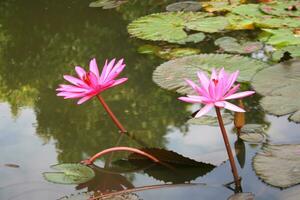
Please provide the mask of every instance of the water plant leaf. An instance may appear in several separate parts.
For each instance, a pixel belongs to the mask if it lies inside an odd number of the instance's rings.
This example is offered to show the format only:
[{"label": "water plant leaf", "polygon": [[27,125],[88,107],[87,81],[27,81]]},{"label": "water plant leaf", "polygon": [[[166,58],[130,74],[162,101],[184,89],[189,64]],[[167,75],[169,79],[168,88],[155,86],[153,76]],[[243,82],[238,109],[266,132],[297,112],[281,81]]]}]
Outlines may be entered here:
[{"label": "water plant leaf", "polygon": [[240,2],[235,0],[230,2],[232,2],[232,4],[228,4],[228,1],[226,0],[222,0],[224,1],[212,1],[202,2],[202,6],[205,11],[210,12],[227,12],[232,10],[232,8],[236,7]]},{"label": "water plant leaf", "polygon": [[255,22],[255,26],[259,28],[295,28],[300,27],[300,19],[296,18],[292,18],[288,17],[282,18],[277,17],[263,16],[264,17],[260,17],[253,19]]},{"label": "water plant leaf", "polygon": [[89,7],[102,7],[104,9],[110,9],[118,7],[123,4],[127,2],[127,0],[96,0],[98,1],[91,2],[89,5]]},{"label": "water plant leaf", "polygon": [[132,35],[141,39],[156,41],[165,41],[172,42],[181,41],[187,38],[188,34],[184,30],[186,26],[185,25],[188,21],[197,20],[207,15],[208,14],[197,12],[166,12],[164,13],[159,13],[153,14],[139,18],[134,21],[128,25],[128,32]]},{"label": "water plant leaf", "polygon": [[205,38],[206,37],[204,33],[200,32],[198,33],[194,33],[189,35],[185,38],[181,40],[175,40],[170,42],[181,44],[185,44],[190,42],[197,43],[203,41]]},{"label": "water plant leaf", "polygon": [[[199,118],[192,118],[187,121],[188,124],[197,125],[204,125],[215,126],[219,126],[217,117],[215,116],[205,115]],[[232,124],[233,118],[232,114],[228,113],[226,113],[222,114],[222,116],[224,125]]]},{"label": "water plant leaf", "polygon": [[139,46],[138,52],[144,54],[150,54],[155,55],[163,59],[169,60],[172,59],[186,56],[190,55],[194,55],[200,53],[200,51],[199,49],[189,48],[166,48],[168,47],[162,48],[158,46],[150,45],[144,45],[140,47]]},{"label": "water plant leaf", "polygon": [[233,14],[227,14],[226,17],[229,23],[229,25],[225,28],[228,30],[251,30],[255,29],[254,22],[254,20],[248,17],[245,17]]},{"label": "water plant leaf", "polygon": [[279,61],[283,59],[286,52],[288,52],[291,57],[293,58],[300,57],[300,45],[296,45],[292,46],[287,46],[277,50],[272,54],[272,60],[277,61]]},{"label": "water plant leaf", "polygon": [[46,180],[50,182],[62,184],[77,184],[86,182],[92,179],[95,175],[94,171],[89,167],[81,164],[73,163],[63,163],[65,164],[60,164],[51,166],[52,169],[59,171],[60,172],[44,172],[43,175]]},{"label": "water plant leaf", "polygon": [[260,7],[261,11],[262,11],[267,14],[271,15],[280,16],[296,16],[294,17],[300,16],[300,5],[299,1],[295,0],[292,0],[288,1],[277,1],[266,4],[261,4]]},{"label": "water plant leaf", "polygon": [[264,137],[265,131],[266,126],[259,124],[245,124],[241,129],[239,138],[246,142],[253,143],[262,143],[265,139],[265,135]]},{"label": "water plant leaf", "polygon": [[280,116],[290,114],[289,119],[295,122],[300,122],[300,100],[299,102],[300,94],[300,66],[300,59],[293,59],[288,61],[277,64],[269,68],[264,69],[256,74],[253,80],[252,85],[256,91],[264,96],[266,96],[261,99],[260,103],[264,110],[266,110],[268,113]]},{"label": "water plant leaf", "polygon": [[[263,151],[257,154],[253,159],[253,166],[256,173],[263,181],[273,186],[281,188],[286,188],[300,183],[300,158],[299,153],[300,145],[296,144],[274,145],[268,144],[263,147]],[[277,170],[272,170],[275,166]]]},{"label": "water plant leaf", "polygon": [[237,39],[236,39],[232,37],[220,37],[222,38],[218,38],[215,42],[215,45],[219,46],[221,49],[227,52],[234,53],[244,54],[248,54],[259,50],[263,48],[263,44],[260,42],[254,42],[242,41],[238,42]]},{"label": "water plant leaf", "polygon": [[238,6],[237,6],[232,9],[231,8],[231,13],[233,13],[246,17],[258,17],[264,15],[264,13],[260,11],[260,9],[259,4],[243,4]]},{"label": "water plant leaf", "polygon": [[237,55],[223,54],[201,54],[199,55],[189,56],[172,60],[164,63],[156,68],[153,74],[153,78],[154,82],[163,88],[170,90],[176,90],[176,92],[183,94],[193,93],[189,86],[185,83],[184,79],[190,79],[196,81],[197,77],[196,72],[201,70],[210,72],[212,68],[219,68],[224,67],[226,71],[232,72],[240,69],[240,75],[238,79],[239,82],[247,82],[252,80],[252,78],[256,72],[268,66],[266,63],[246,57],[241,56]]},{"label": "water plant leaf", "polygon": [[273,29],[261,29],[265,32],[260,35],[260,40],[268,44],[279,47],[279,48],[281,47],[293,45],[300,45],[300,37],[299,37],[296,35],[294,35],[293,31],[289,29],[277,29],[279,30]]},{"label": "water plant leaf", "polygon": [[183,11],[188,11],[195,12],[201,10],[201,4],[199,2],[193,1],[183,1],[181,2],[173,3],[167,6],[166,9],[166,10],[170,12]]},{"label": "water plant leaf", "polygon": [[228,25],[229,24],[227,19],[225,17],[221,16],[218,16],[214,17],[208,17],[196,20],[191,21],[185,24],[187,28],[191,29],[192,30],[206,32],[211,33],[223,31]]},{"label": "water plant leaf", "polygon": [[254,195],[253,193],[236,193],[238,194],[234,194],[227,199],[229,200],[255,200]]}]

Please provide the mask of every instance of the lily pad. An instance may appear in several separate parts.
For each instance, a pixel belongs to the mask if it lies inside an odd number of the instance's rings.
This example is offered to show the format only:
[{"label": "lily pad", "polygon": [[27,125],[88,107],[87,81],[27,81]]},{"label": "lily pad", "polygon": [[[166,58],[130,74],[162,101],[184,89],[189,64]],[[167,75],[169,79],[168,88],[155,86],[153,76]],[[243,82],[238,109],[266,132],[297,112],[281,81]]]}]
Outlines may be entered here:
[{"label": "lily pad", "polygon": [[265,126],[260,124],[245,124],[241,129],[240,134],[240,139],[241,139],[246,142],[253,143],[262,143],[265,139]]},{"label": "lily pad", "polygon": [[[200,118],[192,118],[187,121],[188,124],[199,125],[220,126],[219,125],[218,120],[216,116],[205,115]],[[229,113],[226,113],[222,114],[223,121],[225,125],[231,124],[233,120],[233,116]]]},{"label": "lily pad", "polygon": [[300,183],[300,156],[299,152],[300,146],[299,144],[272,145],[271,145],[269,144],[263,147],[263,152],[259,153],[254,157],[253,162],[254,169],[256,173],[262,180],[271,185],[277,187],[282,188],[286,188]]},{"label": "lily pad", "polygon": [[156,41],[164,41],[173,42],[181,41],[187,39],[188,35],[184,29],[186,28],[186,23],[193,20],[198,20],[207,16],[207,14],[198,12],[167,12],[163,13],[159,13],[153,14],[139,18],[128,25],[128,32],[132,35],[141,39]]},{"label": "lily pad", "polygon": [[221,16],[217,16],[215,17],[208,17],[196,20],[186,23],[187,28],[191,29],[192,30],[206,32],[211,33],[223,31],[228,25],[229,24],[227,19],[225,17]]},{"label": "lily pad", "polygon": [[212,68],[219,68],[224,67],[226,71],[232,72],[240,69],[240,75],[238,79],[239,82],[248,82],[252,80],[252,78],[256,72],[268,66],[266,63],[249,58],[237,55],[223,54],[201,54],[199,55],[189,56],[172,60],[164,63],[158,67],[156,69],[153,74],[153,81],[163,88],[170,90],[177,90],[175,91],[182,94],[193,93],[189,86],[185,83],[184,79],[190,79],[196,81],[197,77],[196,72],[201,71],[211,71]]},{"label": "lily pad", "polygon": [[239,138],[246,142],[253,143],[261,143],[263,142],[265,138],[264,135],[257,133],[244,133],[246,134],[241,134]]},{"label": "lily pad", "polygon": [[266,16],[262,17],[259,17],[254,19],[255,23],[255,26],[261,28],[295,28],[300,27],[300,19],[298,18],[291,18],[287,17],[283,18],[275,17]]},{"label": "lily pad", "polygon": [[240,3],[239,1],[235,0],[231,0],[232,4],[230,5],[228,4],[228,0],[223,0],[225,1],[212,1],[202,2],[202,7],[203,7],[205,11],[210,12],[226,12],[230,11]]},{"label": "lily pad", "polygon": [[259,6],[259,4],[243,4],[241,5],[240,5],[232,9],[231,12],[245,17],[258,17],[264,15],[264,13],[260,11]]},{"label": "lily pad", "polygon": [[256,91],[264,96],[266,96],[261,99],[260,103],[264,110],[272,114],[280,116],[290,114],[289,119],[295,122],[300,122],[300,89],[300,59],[294,59],[286,62],[280,63],[272,67],[264,69],[256,74],[253,80],[252,85]]},{"label": "lily pad", "polygon": [[170,42],[181,44],[191,43],[189,42],[197,43],[203,41],[205,38],[206,37],[205,34],[200,32],[201,33],[196,33],[188,35],[185,39],[172,41]]},{"label": "lily pad", "polygon": [[92,179],[95,175],[94,171],[89,167],[81,164],[66,163],[64,164],[60,164],[51,166],[52,169],[59,171],[60,172],[44,172],[43,175],[46,180],[50,182],[62,184],[77,184],[84,183]]},{"label": "lily pad", "polygon": [[249,193],[239,193],[235,194],[229,197],[228,200],[255,200],[254,195],[255,194]]},{"label": "lily pad", "polygon": [[292,46],[287,46],[283,48],[276,50],[272,55],[272,60],[277,61],[281,61],[279,60],[283,59],[285,53],[288,52],[291,57],[293,58],[300,57],[300,45],[296,45]]},{"label": "lily pad", "polygon": [[268,44],[279,47],[279,48],[281,47],[293,45],[300,45],[300,37],[299,37],[296,35],[294,35],[293,31],[288,29],[277,29],[279,30],[273,29],[263,29],[264,33],[260,35],[260,40]]},{"label": "lily pad", "polygon": [[248,54],[259,50],[263,48],[263,44],[260,42],[250,42],[244,41],[238,42],[237,39],[230,37],[221,37],[215,41],[215,45],[219,46],[221,49],[227,52],[234,53],[244,54]]},{"label": "lily pad", "polygon": [[110,9],[118,7],[123,4],[127,2],[127,0],[98,0],[94,2],[90,2],[89,7],[102,7],[104,9]]},{"label": "lily pad", "polygon": [[173,3],[167,6],[166,9],[166,10],[170,12],[181,11],[188,11],[195,12],[201,10],[201,4],[199,2],[193,1],[183,1],[181,2]]},{"label": "lily pad", "polygon": [[168,60],[172,59],[186,56],[193,55],[200,53],[200,51],[199,49],[189,48],[166,48],[168,47],[162,48],[158,46],[150,45],[142,45],[138,50],[139,53],[146,54],[152,54],[157,56],[163,59],[167,59]]},{"label": "lily pad", "polygon": [[278,1],[272,2],[268,4],[261,4],[260,7],[261,11],[265,12],[266,14],[278,16],[296,16],[294,17],[300,16],[300,5],[299,1],[295,0],[292,0],[288,1]]},{"label": "lily pad", "polygon": [[227,14],[226,17],[229,23],[229,25],[225,28],[228,30],[251,30],[255,29],[254,22],[254,20],[248,17],[245,17],[233,14]]}]

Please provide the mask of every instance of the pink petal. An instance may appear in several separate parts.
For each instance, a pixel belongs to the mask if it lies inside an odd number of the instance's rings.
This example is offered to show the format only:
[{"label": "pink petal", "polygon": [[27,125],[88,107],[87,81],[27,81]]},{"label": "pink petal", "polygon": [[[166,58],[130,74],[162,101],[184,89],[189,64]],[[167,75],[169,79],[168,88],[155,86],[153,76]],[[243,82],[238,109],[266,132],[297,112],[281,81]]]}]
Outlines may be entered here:
[{"label": "pink petal", "polygon": [[56,89],[56,91],[60,91],[71,92],[88,92],[88,89],[83,88],[70,85],[60,85],[60,87]]},{"label": "pink petal", "polygon": [[89,75],[88,73],[90,81],[93,87],[96,88],[97,88],[99,84],[98,83],[98,79],[96,75],[92,72],[89,72]]},{"label": "pink petal", "polygon": [[178,99],[185,102],[192,103],[202,103],[202,100],[200,99],[189,97],[179,97]]},{"label": "pink petal", "polygon": [[88,95],[90,96],[86,96],[80,99],[77,103],[79,105],[87,101],[93,97],[94,96],[96,95]]},{"label": "pink petal", "polygon": [[245,110],[237,106],[226,101],[222,101],[225,103],[224,109],[225,108],[229,110],[231,110],[237,112],[245,112]]},{"label": "pink petal", "polygon": [[192,81],[188,79],[185,79],[185,80],[189,86],[190,85],[198,94],[199,92],[199,86],[197,85]]},{"label": "pink petal", "polygon": [[218,79],[216,70],[213,68],[212,71],[211,75],[211,79],[210,80],[216,79],[217,80]]},{"label": "pink petal", "polygon": [[199,79],[199,81],[201,85],[204,89],[206,92],[206,96],[208,96],[208,92],[209,82],[210,82],[207,76],[202,72],[198,72],[197,74]]},{"label": "pink petal", "polygon": [[230,89],[237,79],[238,75],[239,75],[239,71],[237,69],[237,71],[231,74],[228,79],[227,84],[225,87],[225,89],[226,91]]},{"label": "pink petal", "polygon": [[226,98],[227,97],[233,94],[239,89],[240,85],[241,84],[238,84],[236,85],[229,90],[225,95],[224,97]]},{"label": "pink petal", "polygon": [[214,100],[216,99],[215,88],[215,83],[211,81],[208,88],[210,97],[213,101]]},{"label": "pink petal", "polygon": [[[122,72],[126,65],[124,64],[123,63],[122,65],[123,59],[122,60],[121,59],[118,63],[121,63],[116,65],[114,68],[107,77],[105,81],[112,80],[115,78]],[[122,62],[119,62],[121,61],[122,61]],[[118,65],[120,66],[117,66]]]},{"label": "pink petal", "polygon": [[[103,70],[104,75],[102,81],[105,81],[107,77],[111,71],[114,65],[116,59],[114,59],[110,61],[105,70],[104,68]],[[102,73],[101,75],[102,78]]]},{"label": "pink petal", "polygon": [[100,84],[103,82],[105,75],[108,63],[108,60],[106,59],[104,66],[102,70],[101,75],[99,81]]},{"label": "pink petal", "polygon": [[224,101],[217,101],[219,102],[215,102],[214,105],[221,108],[225,107],[225,105]]},{"label": "pink petal", "polygon": [[82,67],[78,66],[77,67],[76,65],[75,70],[78,75],[80,79],[83,79],[84,75],[85,77],[86,72]]},{"label": "pink petal", "polygon": [[195,118],[198,118],[209,112],[214,106],[211,102],[210,104],[206,104],[205,106],[201,108],[199,112],[196,114]]},{"label": "pink petal", "polygon": [[224,67],[220,69],[218,77],[218,80],[223,79],[225,75]]},{"label": "pink petal", "polygon": [[90,87],[89,86],[81,80],[72,76],[66,75],[62,76],[64,77],[64,79],[77,86],[84,86],[86,88]]},{"label": "pink petal", "polygon": [[226,100],[233,99],[243,98],[244,97],[249,96],[255,93],[254,91],[243,91],[245,92],[241,92],[230,95],[225,98]]},{"label": "pink petal", "polygon": [[90,66],[90,71],[94,73],[98,80],[99,76],[99,72],[98,67],[96,61],[96,59],[94,58],[90,61],[89,68]]},{"label": "pink petal", "polygon": [[62,96],[66,99],[71,98],[77,98],[82,97],[87,95],[84,93],[78,93],[64,92],[60,92],[56,95],[58,96]]},{"label": "pink petal", "polygon": [[109,88],[114,87],[123,83],[127,81],[129,79],[127,78],[122,78],[117,80],[110,86],[109,87]]}]

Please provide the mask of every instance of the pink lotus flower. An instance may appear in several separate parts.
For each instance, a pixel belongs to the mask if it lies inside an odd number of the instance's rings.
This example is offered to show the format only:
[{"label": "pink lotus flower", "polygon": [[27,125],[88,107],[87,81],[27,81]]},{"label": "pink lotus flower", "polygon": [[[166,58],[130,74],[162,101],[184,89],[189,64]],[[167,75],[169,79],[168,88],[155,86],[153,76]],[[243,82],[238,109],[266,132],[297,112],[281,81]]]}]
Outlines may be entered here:
[{"label": "pink lotus flower", "polygon": [[123,83],[128,80],[127,78],[123,78],[115,80],[116,77],[121,73],[125,66],[123,63],[123,59],[119,60],[115,65],[115,59],[111,60],[110,62],[106,61],[100,76],[98,68],[95,58],[91,60],[89,65],[90,71],[86,72],[82,67],[76,66],[75,70],[79,78],[74,77],[69,75],[64,75],[64,79],[68,81],[74,85],[68,85],[62,84],[55,90],[60,92],[56,96],[62,96],[66,99],[73,98],[80,98],[80,100],[76,103],[81,104],[102,92],[105,90]]},{"label": "pink lotus flower", "polygon": [[186,81],[193,89],[197,95],[187,95],[187,97],[179,97],[179,100],[184,101],[190,103],[200,103],[206,105],[196,114],[196,118],[200,117],[207,113],[215,106],[221,108],[225,108],[237,112],[245,112],[245,110],[235,105],[228,102],[227,100],[242,98],[251,95],[255,93],[254,91],[247,91],[236,93],[240,86],[239,84],[233,85],[239,75],[239,71],[229,74],[225,72],[223,67],[218,74],[214,68],[212,72],[210,80],[202,71],[197,73],[201,86],[199,86],[190,80],[186,79]]}]

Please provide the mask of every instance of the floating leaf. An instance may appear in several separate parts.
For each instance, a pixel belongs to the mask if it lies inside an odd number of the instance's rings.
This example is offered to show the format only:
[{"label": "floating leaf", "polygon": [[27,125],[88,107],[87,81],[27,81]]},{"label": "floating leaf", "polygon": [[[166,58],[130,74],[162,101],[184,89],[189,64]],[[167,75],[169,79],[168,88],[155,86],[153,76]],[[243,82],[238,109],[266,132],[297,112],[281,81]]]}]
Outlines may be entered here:
[{"label": "floating leaf", "polygon": [[281,47],[293,45],[300,45],[300,37],[298,37],[291,31],[293,30],[285,29],[277,29],[279,30],[273,29],[263,29],[264,33],[260,35],[260,40],[266,43],[274,46]]},{"label": "floating leaf", "polygon": [[[80,192],[82,193],[74,194],[69,195],[71,196],[66,196],[59,199],[60,200],[91,200],[89,199],[100,200],[104,199],[107,200],[141,200],[141,199],[137,194],[130,192],[125,192],[121,194],[112,194],[106,193],[104,198],[104,194],[96,192]],[[107,192],[106,190],[105,192]],[[112,193],[114,193],[113,191]]]},{"label": "floating leaf", "polygon": [[[220,126],[219,125],[218,120],[216,116],[205,115],[199,118],[192,118],[187,121],[188,124],[199,125]],[[226,113],[222,114],[223,121],[225,125],[231,124],[233,120],[233,116],[229,113]]]},{"label": "floating leaf", "polygon": [[252,85],[257,92],[265,96],[261,99],[260,103],[263,108],[268,112],[272,114],[281,116],[282,115],[290,114],[290,120],[297,122],[300,122],[300,89],[300,60],[294,59],[289,61],[280,63],[272,67],[264,69],[256,74],[256,76],[254,77]]},{"label": "floating leaf", "polygon": [[263,147],[263,152],[259,153],[254,157],[253,162],[254,169],[256,173],[262,180],[271,185],[276,187],[285,188],[295,185],[300,183],[300,155],[299,153],[300,145],[298,144],[274,145],[269,144]]},{"label": "floating leaf", "polygon": [[176,40],[172,41],[174,43],[183,44],[191,42],[196,43],[203,41],[205,38],[206,37],[205,34],[200,32],[201,33],[196,33],[188,35],[185,39],[174,41]]},{"label": "floating leaf", "polygon": [[235,7],[240,3],[237,1],[232,1],[232,5],[228,4],[228,0],[223,0],[225,1],[214,1],[202,2],[202,7],[203,7],[205,11],[210,12],[225,12],[233,10],[231,9]]},{"label": "floating leaf", "polygon": [[175,59],[164,63],[158,67],[156,69],[153,74],[153,81],[163,88],[170,90],[175,90],[179,93],[183,94],[192,93],[192,91],[189,86],[185,83],[184,79],[188,78],[195,81],[197,80],[196,72],[201,70],[204,71],[211,71],[212,68],[219,68],[224,67],[226,71],[232,72],[238,70],[240,71],[240,75],[237,81],[243,82],[247,82],[252,80],[252,78],[256,72],[268,66],[266,63],[259,61],[246,57],[236,55],[222,54],[201,54],[199,55],[191,56]]},{"label": "floating leaf", "polygon": [[64,164],[60,164],[51,166],[52,169],[60,171],[58,172],[44,172],[43,175],[46,180],[50,182],[62,184],[77,184],[86,182],[92,179],[95,175],[94,171],[89,167],[81,164],[66,163]]},{"label": "floating leaf", "polygon": [[272,54],[272,60],[277,61],[279,61],[284,58],[284,55],[287,51],[289,54],[289,56],[293,58],[300,57],[300,45],[296,45],[294,46],[287,46],[277,50]]},{"label": "floating leaf", "polygon": [[226,14],[227,21],[228,19],[229,24],[226,28],[226,29],[231,30],[251,30],[255,29],[254,22],[254,20],[237,15],[232,14],[228,14],[227,16]]},{"label": "floating leaf", "polygon": [[253,143],[262,143],[265,139],[265,126],[260,124],[245,124],[241,129],[239,138],[246,142]]},{"label": "floating leaf", "polygon": [[90,2],[89,7],[102,7],[104,9],[110,9],[118,7],[123,4],[127,2],[127,0],[98,0],[94,2]]},{"label": "floating leaf", "polygon": [[254,19],[255,23],[255,26],[261,28],[287,28],[287,27],[291,28],[295,28],[300,27],[300,19],[296,18],[287,18],[289,17],[283,18],[266,16],[264,17],[256,18]]},{"label": "floating leaf", "polygon": [[195,12],[201,10],[201,4],[199,2],[193,1],[183,1],[181,2],[173,3],[167,6],[166,9],[166,10],[170,12],[181,11],[190,11]]},{"label": "floating leaf", "polygon": [[228,200],[255,200],[254,195],[255,194],[249,193],[239,193],[235,194],[229,197]]},{"label": "floating leaf", "polygon": [[185,25],[188,21],[197,20],[207,16],[207,14],[198,12],[194,13],[195,12],[167,12],[161,13],[153,14],[139,18],[128,25],[128,32],[132,35],[139,38],[147,40],[160,41],[158,40],[164,41],[173,42],[185,40],[188,36],[184,29],[185,29]]},{"label": "floating leaf", "polygon": [[225,17],[221,16],[217,16],[215,17],[208,17],[191,21],[191,22],[186,23],[187,28],[191,29],[192,30],[206,32],[211,33],[223,31],[228,25],[228,21]]},{"label": "floating leaf", "polygon": [[299,1],[295,0],[289,0],[291,1],[287,1],[279,2],[281,1],[272,2],[268,4],[262,4],[260,5],[260,9],[267,14],[271,15],[280,16],[296,16],[294,17],[300,16],[300,5]]},{"label": "floating leaf", "polygon": [[240,44],[237,40],[237,39],[230,37],[221,37],[215,41],[215,45],[219,46],[221,49],[227,52],[233,53],[248,54],[259,50],[263,48],[263,44],[260,42],[251,42],[241,41]]},{"label": "floating leaf", "polygon": [[241,5],[240,5],[232,9],[231,12],[242,16],[249,17],[258,17],[264,15],[260,10],[259,8],[259,4],[243,4]]},{"label": "floating leaf", "polygon": [[150,45],[142,45],[138,50],[140,53],[145,54],[153,54],[161,58],[169,60],[172,59],[186,56],[190,55],[194,55],[200,53],[200,50],[192,48],[162,48],[158,46]]},{"label": "floating leaf", "polygon": [[265,138],[264,135],[257,133],[245,133],[243,134],[242,134],[238,137],[241,139],[246,142],[253,143],[261,143],[263,142]]}]

